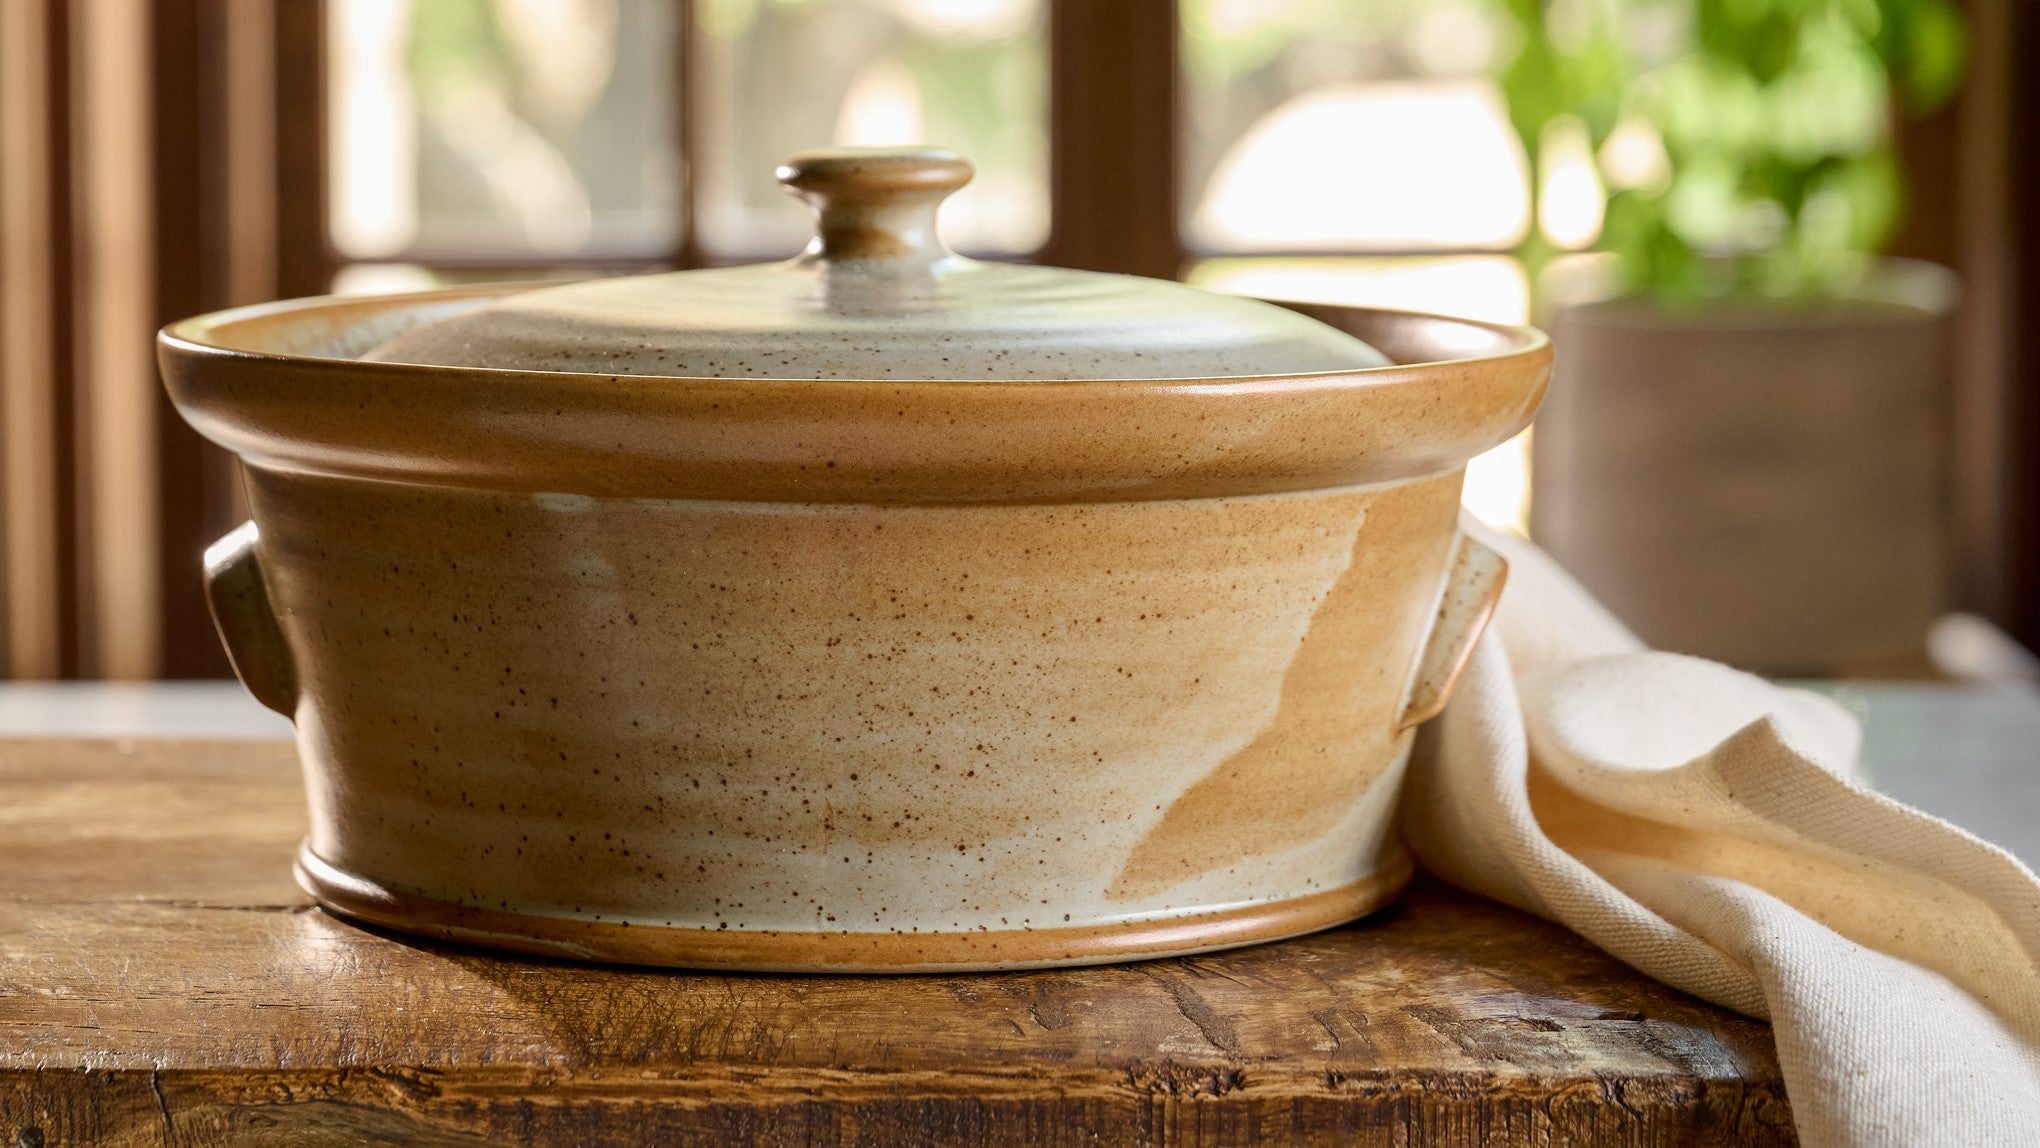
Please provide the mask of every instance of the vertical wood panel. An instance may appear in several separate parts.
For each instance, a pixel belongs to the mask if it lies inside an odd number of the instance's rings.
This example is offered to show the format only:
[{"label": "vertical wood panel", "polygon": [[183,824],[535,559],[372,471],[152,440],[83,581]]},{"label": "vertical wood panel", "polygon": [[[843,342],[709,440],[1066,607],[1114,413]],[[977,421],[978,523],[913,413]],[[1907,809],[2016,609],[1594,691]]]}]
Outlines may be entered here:
[{"label": "vertical wood panel", "polygon": [[278,285],[279,169],[277,79],[277,20],[274,0],[218,0],[221,43],[220,69],[223,107],[223,196],[225,242],[225,303],[235,306],[277,298]]},{"label": "vertical wood panel", "polygon": [[0,676],[47,678],[61,673],[59,622],[59,490],[58,349],[52,337],[60,304],[56,244],[58,196],[53,194],[58,140],[52,44],[51,0],[13,0],[0,6],[0,641]]},{"label": "vertical wood panel", "polygon": [[2007,177],[1996,185],[2010,215],[2003,233],[1977,235],[1978,244],[1995,242],[2009,246],[2012,310],[2006,325],[2015,341],[2002,402],[2004,458],[2006,568],[2005,618],[2014,634],[2030,648],[2040,649],[2040,6],[2021,0],[1999,0],[2008,11],[2006,34],[2009,91],[2004,110]]},{"label": "vertical wood panel", "polygon": [[[222,88],[225,142],[224,228],[226,235],[225,301],[234,307],[279,297],[279,167],[277,77],[277,23],[273,0],[218,0],[222,7]],[[238,461],[225,451],[208,452],[208,487],[226,490],[228,523],[243,522],[250,513]]]},{"label": "vertical wood panel", "polygon": [[[270,117],[234,108],[235,88],[266,81],[262,61],[269,48],[257,28],[244,29],[243,43],[230,46],[233,13],[228,0],[150,0],[149,61],[144,85],[151,106],[153,302],[147,331],[178,318],[273,294],[273,284],[263,281],[274,243],[268,208],[251,204],[249,192],[273,200],[268,139],[262,133]],[[156,573],[160,596],[158,673],[175,678],[219,676],[229,671],[205,606],[200,569],[203,549],[232,526],[234,471],[230,458],[197,435],[178,417],[159,386],[150,388],[155,417],[156,515],[160,533]],[[229,46],[262,48],[254,56],[230,57]],[[254,189],[238,185],[253,169]]]},{"label": "vertical wood panel", "polygon": [[82,617],[84,596],[80,550],[82,497],[80,410],[77,331],[81,320],[76,310],[75,265],[78,248],[76,217],[74,160],[71,133],[74,112],[73,9],[78,0],[48,0],[46,55],[50,68],[51,146],[47,158],[51,192],[51,240],[55,263],[50,288],[53,301],[53,321],[48,337],[52,351],[52,386],[55,392],[53,453],[56,459],[56,566],[58,577],[54,602],[48,604],[57,616],[59,674],[69,677],[79,674],[83,659]]},{"label": "vertical wood panel", "polygon": [[1177,114],[1176,17],[1174,0],[1051,0],[1051,237],[1040,256],[1041,262],[1076,268],[1174,278],[1183,262],[1177,224]]},{"label": "vertical wood panel", "polygon": [[[2009,625],[2006,480],[2008,455],[2006,388],[2011,368],[2014,271],[2009,235],[2008,178],[2011,0],[1980,0],[1970,6],[1970,67],[1959,111],[1961,145],[1954,171],[1956,220],[1951,220],[1965,292],[1958,320],[1950,429],[1952,441],[1951,508],[1958,602]],[[1941,228],[1918,220],[1947,206],[1917,195],[1909,206],[1913,221],[1897,247],[1901,253],[1935,257],[1922,240]],[[1910,184],[1915,182],[1938,147],[1933,143],[1917,144],[1916,134],[1902,138]]]},{"label": "vertical wood panel", "polygon": [[85,593],[83,671],[90,676],[141,680],[156,676],[162,664],[158,458],[158,392],[150,338],[156,315],[152,173],[150,12],[147,0],[83,0],[77,10],[76,152],[78,163],[78,310],[90,320],[77,325],[82,405]]}]

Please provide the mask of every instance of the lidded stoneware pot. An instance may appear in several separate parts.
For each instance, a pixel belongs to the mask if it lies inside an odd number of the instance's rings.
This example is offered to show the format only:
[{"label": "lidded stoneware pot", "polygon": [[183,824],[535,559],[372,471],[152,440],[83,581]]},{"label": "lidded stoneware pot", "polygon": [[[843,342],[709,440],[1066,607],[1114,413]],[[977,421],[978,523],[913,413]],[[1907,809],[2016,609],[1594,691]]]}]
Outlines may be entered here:
[{"label": "lidded stoneware pot", "polygon": [[299,300],[185,320],[161,336],[164,377],[183,417],[245,462],[253,519],[206,555],[213,610],[239,675],[260,700],[294,718],[312,814],[298,877],[329,910],[403,931],[585,959],[737,969],[922,971],[1076,964],[1201,951],[1297,934],[1358,917],[1392,899],[1410,873],[1391,821],[1414,726],[1439,711],[1500,589],[1503,563],[1456,529],[1464,463],[1526,425],[1544,392],[1550,353],[1537,332],[1425,315],[1227,298],[1160,281],[963,260],[938,241],[936,208],[970,173],[951,152],[809,152],[779,172],[818,212],[817,238],[790,262],[528,289],[470,288],[401,297]]}]

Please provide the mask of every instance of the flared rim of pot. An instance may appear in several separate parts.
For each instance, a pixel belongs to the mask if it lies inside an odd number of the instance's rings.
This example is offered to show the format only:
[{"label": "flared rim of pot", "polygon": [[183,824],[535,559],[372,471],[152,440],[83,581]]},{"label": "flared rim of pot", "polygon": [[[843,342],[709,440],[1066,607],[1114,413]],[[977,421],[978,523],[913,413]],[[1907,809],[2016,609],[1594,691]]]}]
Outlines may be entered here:
[{"label": "flared rim of pot", "polygon": [[772,379],[600,374],[371,362],[355,357],[411,327],[444,319],[532,286],[510,283],[389,296],[307,298],[243,307],[180,320],[159,333],[159,362],[176,408],[204,436],[256,467],[357,478],[601,497],[697,498],[751,501],[944,504],[1120,501],[1261,494],[1407,480],[1452,469],[1519,432],[1537,410],[1550,376],[1551,345],[1537,329],[1399,310],[1269,299],[1372,343],[1392,365],[1306,374],[1163,379],[971,380]]}]

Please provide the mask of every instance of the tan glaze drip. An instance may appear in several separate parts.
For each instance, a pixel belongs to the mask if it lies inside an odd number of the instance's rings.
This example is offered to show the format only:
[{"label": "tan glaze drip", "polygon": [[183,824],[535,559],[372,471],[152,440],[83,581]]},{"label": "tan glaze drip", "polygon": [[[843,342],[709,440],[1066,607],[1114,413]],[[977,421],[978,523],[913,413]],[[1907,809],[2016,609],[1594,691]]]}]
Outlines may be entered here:
[{"label": "tan glaze drip", "polygon": [[[1183,793],[1139,842],[1105,893],[1114,902],[1144,899],[1234,862],[1231,851],[1272,856],[1315,840],[1334,828],[1406,749],[1408,735],[1398,721],[1408,664],[1396,655],[1416,649],[1432,618],[1422,591],[1435,582],[1443,551],[1453,541],[1430,527],[1456,514],[1462,477],[1457,473],[1394,488],[1373,499],[1353,540],[1351,563],[1320,601],[1282,679],[1280,701],[1270,723],[1248,744]],[[1211,842],[1227,840],[1228,851],[1213,851]]]}]

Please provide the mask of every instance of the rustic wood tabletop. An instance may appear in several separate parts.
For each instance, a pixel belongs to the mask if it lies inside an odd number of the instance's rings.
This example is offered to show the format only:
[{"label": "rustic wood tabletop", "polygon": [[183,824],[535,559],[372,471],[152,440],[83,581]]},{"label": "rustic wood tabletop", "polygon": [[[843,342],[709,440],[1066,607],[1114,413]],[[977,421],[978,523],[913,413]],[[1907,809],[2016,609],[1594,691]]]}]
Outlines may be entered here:
[{"label": "rustic wood tabletop", "polygon": [[1419,883],[1401,905],[1363,923],[1284,943],[1196,958],[1051,972],[882,978],[706,975],[516,959],[371,932],[324,915],[292,883],[288,864],[305,819],[291,747],[272,741],[0,739],[0,1145],[420,1144],[1325,1144],[1402,1145],[1791,1143],[1792,1124],[1767,1028],[1647,980],[1560,929],[1432,883]]}]

